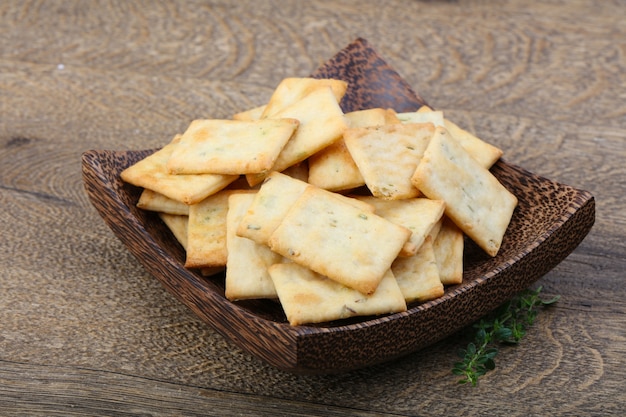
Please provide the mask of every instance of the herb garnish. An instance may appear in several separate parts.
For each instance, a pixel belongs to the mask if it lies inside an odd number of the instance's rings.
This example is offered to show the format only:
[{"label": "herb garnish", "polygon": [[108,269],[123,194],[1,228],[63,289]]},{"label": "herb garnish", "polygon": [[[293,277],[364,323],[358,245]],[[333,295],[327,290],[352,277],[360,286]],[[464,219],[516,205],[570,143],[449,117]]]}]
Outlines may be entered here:
[{"label": "herb garnish", "polygon": [[555,303],[561,297],[557,296],[548,300],[541,299],[539,295],[543,287],[539,287],[535,290],[527,289],[523,291],[494,311],[494,313],[482,319],[473,326],[476,330],[474,341],[469,343],[466,349],[459,349],[458,356],[463,359],[453,365],[452,374],[463,377],[457,383],[462,384],[470,383],[476,387],[479,378],[495,368],[495,363],[494,359],[498,352],[497,346],[501,344],[516,345],[523,338],[527,330],[535,321],[539,307],[547,306]]}]

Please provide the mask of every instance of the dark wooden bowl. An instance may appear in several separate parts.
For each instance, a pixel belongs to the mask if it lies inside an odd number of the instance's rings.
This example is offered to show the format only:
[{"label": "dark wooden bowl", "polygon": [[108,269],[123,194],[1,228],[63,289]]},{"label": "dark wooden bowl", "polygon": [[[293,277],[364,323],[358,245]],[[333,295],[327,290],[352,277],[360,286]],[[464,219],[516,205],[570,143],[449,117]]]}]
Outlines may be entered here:
[{"label": "dark wooden bowl", "polygon": [[[520,200],[498,255],[491,259],[468,240],[466,247],[463,284],[448,287],[442,297],[426,303],[409,305],[407,312],[376,317],[365,317],[307,326],[292,326],[288,324],[279,304],[269,300],[231,302],[224,297],[224,274],[205,277],[183,267],[185,252],[155,214],[137,209],[135,205],[141,190],[121,181],[119,172],[155,150],[129,151],[92,150],[84,153],[82,159],[84,185],[92,203],[112,230],[138,260],[177,298],[227,339],[259,358],[280,369],[300,373],[331,373],[361,368],[400,357],[430,345],[476,320],[537,280],[571,253],[590,231],[595,219],[595,200],[590,193],[540,177],[501,160],[491,170],[506,187]],[[375,107],[389,107],[401,111],[413,111],[425,103],[376,53],[364,39],[357,39],[315,72],[312,76],[341,78],[349,82],[349,90],[341,104],[344,111]]]}]

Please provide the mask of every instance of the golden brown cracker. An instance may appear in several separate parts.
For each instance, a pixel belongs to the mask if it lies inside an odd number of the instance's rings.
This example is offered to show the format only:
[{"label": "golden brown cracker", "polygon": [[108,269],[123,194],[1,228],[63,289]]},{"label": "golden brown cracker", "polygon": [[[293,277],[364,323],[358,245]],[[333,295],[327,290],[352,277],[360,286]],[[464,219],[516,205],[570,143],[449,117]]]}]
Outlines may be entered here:
[{"label": "golden brown cracker", "polygon": [[369,189],[374,196],[385,199],[402,199],[416,197],[420,195],[419,191],[411,182],[410,178],[419,162],[434,131],[434,127],[431,123],[423,124],[414,124],[392,124],[369,128],[349,128],[344,134],[344,140]]},{"label": "golden brown cracker", "polygon": [[406,311],[406,305],[404,298],[392,273],[388,270],[380,282],[376,291],[370,295],[366,295],[338,283],[295,263],[283,263],[270,266],[269,271],[277,291],[280,302],[290,324],[297,325],[326,322],[357,316],[364,316],[385,314]]},{"label": "golden brown cracker", "polygon": [[278,113],[302,99],[312,92],[320,88],[329,88],[336,102],[339,103],[347,90],[347,82],[335,79],[318,79],[306,77],[289,77],[283,79],[276,87],[262,113],[261,118],[275,117]]},{"label": "golden brown cracker", "polygon": [[226,239],[228,257],[226,265],[225,286],[225,296],[231,300],[267,298],[276,298],[277,294],[268,271],[269,266],[280,261],[282,257],[270,250],[267,246],[259,244],[247,238],[237,236],[236,229],[256,196],[250,192],[236,193],[229,194],[228,203],[228,209],[226,223],[227,232]]},{"label": "golden brown cracker", "polygon": [[[300,100],[285,108],[271,118],[284,118],[295,119],[299,121],[299,127],[281,151],[272,169],[280,172],[293,165],[303,161],[309,157],[340,139],[347,126],[343,113],[334,96],[331,89],[327,88],[318,88]],[[259,183],[265,178],[266,174],[251,174],[246,176],[251,185]]]},{"label": "golden brown cracker", "polygon": [[485,168],[478,163],[444,128],[438,128],[412,178],[413,184],[429,198],[446,201],[446,213],[459,228],[491,256],[495,256],[499,250],[503,238],[517,203],[517,198],[510,192]]},{"label": "golden brown cracker", "polygon": [[141,187],[150,189],[178,201],[188,204],[194,204],[219,191],[237,179],[239,175],[219,175],[213,174],[191,175],[170,175],[166,165],[181,136],[177,136],[174,140],[159,150],[122,171],[121,178],[126,182]]},{"label": "golden brown cracker", "polygon": [[448,218],[444,216],[441,227],[437,236],[433,242],[433,248],[439,272],[439,277],[443,285],[460,284],[463,278],[463,265],[464,237],[463,232]]},{"label": "golden brown cracker", "polygon": [[394,223],[405,227],[411,231],[411,237],[405,244],[399,256],[412,256],[418,251],[435,225],[441,218],[444,212],[445,204],[442,200],[432,200],[425,198],[415,198],[399,200],[384,200],[370,196],[362,196],[357,198],[372,205],[376,214]]},{"label": "golden brown cracker", "polygon": [[366,294],[372,294],[411,234],[410,231],[368,211],[360,209],[316,187],[309,186],[292,206],[268,240],[269,247],[276,252],[342,284]]},{"label": "golden brown cracker", "polygon": [[267,173],[273,166],[283,148],[298,127],[299,122],[292,118],[281,118],[246,121],[208,119],[194,120],[183,134],[178,144],[167,162],[167,168],[171,174],[214,174],[233,175]]},{"label": "golden brown cracker", "polygon": [[199,268],[225,266],[227,262],[226,229],[226,219],[228,208],[228,198],[230,194],[237,191],[229,190],[224,190],[207,198],[201,202],[190,206],[189,211],[188,240],[185,267],[192,268]]},{"label": "golden brown cracker", "polygon": [[503,151],[497,147],[477,137],[468,131],[461,128],[459,126],[447,119],[444,119],[444,125],[446,129],[458,142],[480,165],[486,168],[490,168],[502,155]]},{"label": "golden brown cracker", "polygon": [[166,213],[176,215],[188,215],[189,211],[189,206],[186,204],[163,195],[152,190],[146,188],[142,192],[137,203],[137,207],[145,210]]},{"label": "golden brown cracker", "polygon": [[424,242],[416,254],[408,257],[399,257],[392,264],[391,269],[403,294],[407,303],[415,301],[424,302],[440,297],[444,294],[444,287],[439,276],[439,272],[432,243],[429,236]]}]

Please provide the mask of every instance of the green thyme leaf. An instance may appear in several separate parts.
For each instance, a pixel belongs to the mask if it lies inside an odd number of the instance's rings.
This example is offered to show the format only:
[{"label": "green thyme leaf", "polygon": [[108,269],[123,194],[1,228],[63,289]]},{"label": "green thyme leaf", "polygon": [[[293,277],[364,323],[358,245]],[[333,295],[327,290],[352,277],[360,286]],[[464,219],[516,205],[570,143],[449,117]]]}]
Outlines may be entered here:
[{"label": "green thyme leaf", "polygon": [[538,308],[551,305],[559,300],[559,296],[546,300],[540,299],[541,286],[534,290],[528,289],[520,293],[505,303],[492,314],[482,319],[473,325],[476,330],[473,341],[468,343],[466,349],[460,349],[457,353],[462,360],[453,364],[452,374],[462,377],[456,382],[460,384],[469,384],[476,386],[479,378],[495,368],[495,358],[498,353],[498,346],[504,344],[514,345],[520,342],[534,322],[538,313]]}]

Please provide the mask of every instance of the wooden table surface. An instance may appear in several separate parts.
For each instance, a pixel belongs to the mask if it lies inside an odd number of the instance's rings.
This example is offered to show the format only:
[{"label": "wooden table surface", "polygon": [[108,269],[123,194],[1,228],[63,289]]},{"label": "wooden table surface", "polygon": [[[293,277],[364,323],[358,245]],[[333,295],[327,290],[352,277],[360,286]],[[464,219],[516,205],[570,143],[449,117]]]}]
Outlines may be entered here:
[{"label": "wooden table surface", "polygon": [[[286,415],[564,415],[589,416],[618,414],[626,408],[626,294],[624,278],[626,254],[626,1],[529,1],[313,1],[56,1],[6,0],[0,3],[0,268],[0,415]],[[579,248],[538,282],[546,296],[562,296],[554,307],[540,312],[537,322],[519,346],[500,349],[496,369],[481,379],[477,387],[459,385],[451,370],[457,351],[468,343],[463,332],[394,362],[336,375],[299,376],[276,370],[232,345],[196,317],[145,271],[102,221],[85,194],[81,174],[81,152],[92,149],[143,149],[161,146],[196,117],[220,118],[264,102],[278,82],[286,76],[305,76],[359,36],[364,38],[425,98],[459,124],[503,149],[507,160],[540,175],[591,192],[596,198],[596,224]]]}]

